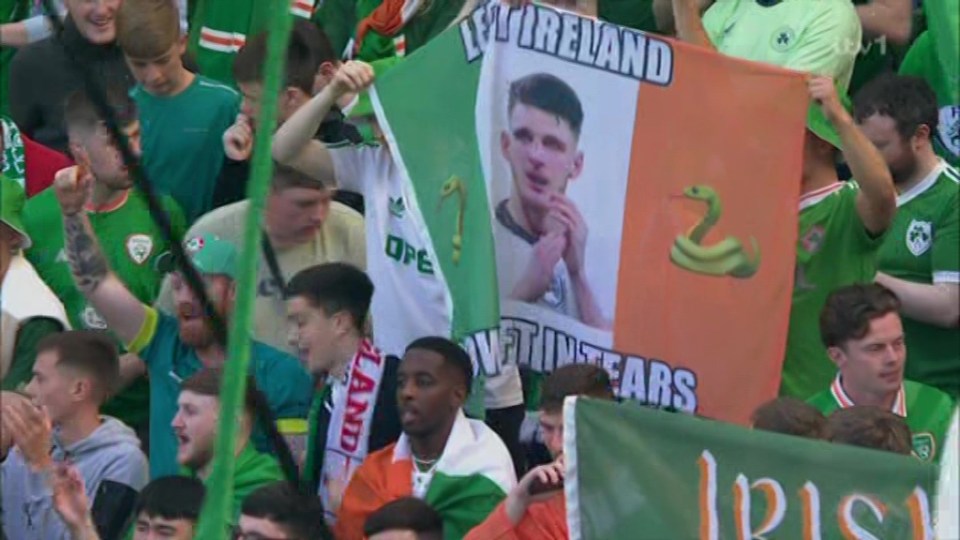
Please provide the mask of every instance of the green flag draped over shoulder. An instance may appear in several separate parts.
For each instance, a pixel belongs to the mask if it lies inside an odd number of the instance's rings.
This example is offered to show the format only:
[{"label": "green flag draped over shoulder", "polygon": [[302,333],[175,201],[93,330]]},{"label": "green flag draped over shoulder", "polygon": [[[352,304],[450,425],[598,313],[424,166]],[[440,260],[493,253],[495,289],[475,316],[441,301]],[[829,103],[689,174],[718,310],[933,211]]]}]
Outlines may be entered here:
[{"label": "green flag draped over shoulder", "polygon": [[[431,299],[443,305],[450,319],[450,337],[461,342],[481,368],[467,408],[474,417],[481,414],[484,376],[495,374],[499,353],[499,304],[489,206],[479,153],[475,144],[476,122],[473,104],[476,100],[481,62],[464,62],[458,31],[447,31],[402,63],[402,69],[392,69],[377,80],[372,96],[381,127],[389,141],[395,159],[415,197],[403,204],[402,200],[391,201],[401,205],[389,211],[405,221],[416,220],[417,235],[429,239],[423,249],[431,262],[433,279],[438,280],[442,298]],[[387,276],[380,275],[372,264],[368,271],[375,282],[389,282]],[[402,306],[391,306],[397,313],[381,312],[380,318],[403,317]]]},{"label": "green flag draped over shoulder", "polygon": [[244,245],[240,252],[247,254],[240,260],[235,309],[232,316],[227,353],[221,392],[219,421],[212,474],[206,483],[207,493],[196,538],[204,540],[227,539],[228,524],[233,520],[232,504],[236,458],[236,438],[237,422],[242,413],[250,351],[256,283],[256,268],[259,250],[254,248],[259,241],[265,200],[273,167],[270,150],[271,137],[276,127],[278,100],[284,67],[285,51],[292,25],[292,16],[287,10],[277,9],[271,14],[265,71],[261,128],[257,130],[254,143],[254,154],[248,190],[250,208],[244,230]]},{"label": "green flag draped over shoulder", "polygon": [[721,422],[623,404],[568,398],[564,408],[567,515],[571,539],[646,538],[676,538],[709,540],[732,538],[915,538],[932,539],[931,506],[938,470],[911,457],[767,432],[754,431]]}]

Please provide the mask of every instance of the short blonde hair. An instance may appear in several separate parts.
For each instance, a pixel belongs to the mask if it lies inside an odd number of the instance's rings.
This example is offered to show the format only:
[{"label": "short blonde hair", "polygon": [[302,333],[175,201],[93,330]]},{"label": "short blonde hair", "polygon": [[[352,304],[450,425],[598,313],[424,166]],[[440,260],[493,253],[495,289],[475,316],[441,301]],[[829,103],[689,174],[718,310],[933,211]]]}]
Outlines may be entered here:
[{"label": "short blonde hair", "polygon": [[172,0],[125,0],[119,9],[116,21],[118,43],[127,56],[139,59],[151,59],[159,57],[168,52],[176,43],[180,36],[179,11]]}]

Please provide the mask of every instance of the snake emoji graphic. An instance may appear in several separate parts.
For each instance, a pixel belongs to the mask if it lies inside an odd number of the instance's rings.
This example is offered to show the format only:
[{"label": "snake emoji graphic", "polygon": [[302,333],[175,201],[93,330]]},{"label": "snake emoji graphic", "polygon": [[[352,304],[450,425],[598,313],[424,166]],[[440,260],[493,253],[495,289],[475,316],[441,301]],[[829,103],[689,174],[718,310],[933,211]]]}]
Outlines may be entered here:
[{"label": "snake emoji graphic", "polygon": [[452,257],[454,264],[458,264],[461,256],[464,221],[464,215],[467,195],[465,183],[459,177],[454,175],[447,180],[441,187],[440,199],[438,203],[438,211],[445,199],[455,196],[459,199],[459,203],[457,215],[457,227],[453,237],[453,250]]},{"label": "snake emoji graphic", "polygon": [[670,260],[678,266],[692,272],[715,276],[729,276],[737,278],[748,278],[755,274],[760,264],[761,257],[758,243],[754,237],[750,238],[754,255],[752,259],[748,257],[740,240],[730,236],[715,244],[708,246],[701,245],[709,230],[717,223],[722,213],[722,206],[719,196],[711,187],[704,185],[695,185],[686,188],[683,192],[683,197],[704,202],[707,206],[707,214],[684,235],[677,235],[670,253]]}]

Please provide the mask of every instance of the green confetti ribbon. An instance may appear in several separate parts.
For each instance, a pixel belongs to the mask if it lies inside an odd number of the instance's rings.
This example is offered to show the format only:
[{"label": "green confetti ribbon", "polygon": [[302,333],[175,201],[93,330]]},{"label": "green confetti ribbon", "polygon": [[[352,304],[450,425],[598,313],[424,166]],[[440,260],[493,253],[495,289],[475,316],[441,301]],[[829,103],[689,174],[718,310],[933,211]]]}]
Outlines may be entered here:
[{"label": "green confetti ribbon", "polygon": [[284,70],[285,54],[292,25],[292,16],[288,0],[268,0],[276,6],[271,12],[260,116],[254,140],[252,165],[247,194],[250,206],[245,225],[237,286],[236,302],[230,323],[227,354],[221,390],[219,423],[215,446],[213,470],[206,484],[207,491],[196,538],[204,540],[227,540],[229,532],[228,526],[233,520],[233,480],[235,469],[236,440],[238,420],[242,415],[246,381],[250,356],[256,286],[256,273],[263,211],[273,170],[271,154],[271,139],[277,123],[278,102]]}]

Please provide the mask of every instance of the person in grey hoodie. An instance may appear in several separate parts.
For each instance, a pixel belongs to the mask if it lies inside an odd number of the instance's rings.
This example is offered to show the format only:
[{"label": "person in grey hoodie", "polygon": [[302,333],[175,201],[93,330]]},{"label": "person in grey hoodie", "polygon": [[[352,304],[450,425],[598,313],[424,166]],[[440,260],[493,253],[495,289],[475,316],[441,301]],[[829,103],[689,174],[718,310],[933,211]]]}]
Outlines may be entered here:
[{"label": "person in grey hoodie", "polygon": [[118,356],[112,341],[103,332],[71,331],[46,337],[39,344],[32,380],[26,388],[29,400],[5,393],[2,405],[3,446],[0,451],[5,457],[0,468],[3,531],[8,538],[20,540],[64,540],[70,538],[68,529],[57,514],[53,504],[50,480],[57,464],[70,463],[79,471],[85,485],[94,523],[102,540],[112,540],[120,537],[132,511],[138,493],[148,481],[148,465],[135,433],[117,419],[99,415],[100,406],[111,395],[119,379]]}]

